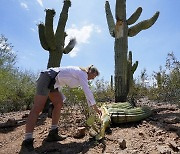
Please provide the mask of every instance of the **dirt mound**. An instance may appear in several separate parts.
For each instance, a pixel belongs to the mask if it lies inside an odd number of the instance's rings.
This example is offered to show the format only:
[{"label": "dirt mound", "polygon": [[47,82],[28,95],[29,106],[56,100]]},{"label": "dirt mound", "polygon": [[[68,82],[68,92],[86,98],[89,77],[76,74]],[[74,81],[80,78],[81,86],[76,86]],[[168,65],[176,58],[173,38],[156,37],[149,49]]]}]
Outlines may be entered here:
[{"label": "dirt mound", "polygon": [[[99,154],[103,153],[108,154],[170,154],[175,154],[180,153],[180,109],[175,105],[160,103],[151,102],[145,99],[143,99],[138,101],[138,105],[147,105],[153,108],[153,115],[150,117],[140,122],[136,123],[128,123],[117,125],[111,125],[109,133],[105,135],[105,139],[99,142],[90,137],[87,130],[85,135],[78,138],[75,136],[78,129],[79,128],[85,127],[84,122],[85,117],[76,109],[69,113],[62,111],[62,115],[59,123],[60,133],[68,135],[68,138],[64,141],[49,143],[43,142],[48,133],[51,123],[51,119],[46,117],[48,116],[44,114],[40,116],[35,129],[34,134],[35,141],[34,144],[36,151],[41,154],[76,154],[80,153],[87,154]],[[24,135],[25,122],[27,115],[30,111],[25,111],[21,112],[15,112],[0,114],[0,154],[14,154],[19,152]]]}]

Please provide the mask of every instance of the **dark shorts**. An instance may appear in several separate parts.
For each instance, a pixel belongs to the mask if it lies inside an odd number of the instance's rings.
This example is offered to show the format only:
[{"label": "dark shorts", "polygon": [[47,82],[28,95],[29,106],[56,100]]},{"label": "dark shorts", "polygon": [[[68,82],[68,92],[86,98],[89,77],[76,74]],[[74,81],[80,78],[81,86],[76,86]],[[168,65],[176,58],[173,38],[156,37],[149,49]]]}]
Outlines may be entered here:
[{"label": "dark shorts", "polygon": [[39,77],[37,81],[36,92],[37,95],[41,95],[46,96],[50,93],[48,92],[58,91],[58,89],[54,89],[52,88],[50,89],[48,88],[51,81],[51,79],[47,72],[42,72]]}]

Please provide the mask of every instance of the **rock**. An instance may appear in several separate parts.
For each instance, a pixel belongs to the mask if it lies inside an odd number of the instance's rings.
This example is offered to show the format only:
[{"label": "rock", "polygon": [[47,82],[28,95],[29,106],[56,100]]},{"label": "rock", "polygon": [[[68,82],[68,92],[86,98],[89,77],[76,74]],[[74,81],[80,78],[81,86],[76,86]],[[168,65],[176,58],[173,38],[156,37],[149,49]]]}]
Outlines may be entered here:
[{"label": "rock", "polygon": [[126,145],[126,141],[123,139],[118,139],[119,145],[119,147],[123,150],[127,148]]},{"label": "rock", "polygon": [[167,124],[166,129],[170,131],[176,131],[174,132],[179,131],[179,128],[173,125],[168,125]]},{"label": "rock", "polygon": [[84,137],[85,135],[86,128],[84,127],[79,127],[74,135],[74,138],[79,139]]},{"label": "rock", "polygon": [[5,123],[0,124],[0,128],[13,127],[17,125],[17,121],[13,118],[9,118]]},{"label": "rock", "polygon": [[164,121],[165,123],[170,124],[175,124],[180,122],[180,118],[175,116],[170,116],[172,117],[165,118]]},{"label": "rock", "polygon": [[22,117],[23,119],[28,117],[29,114],[24,114]]},{"label": "rock", "polygon": [[77,118],[75,123],[80,123],[82,119],[81,118]]},{"label": "rock", "polygon": [[139,134],[142,138],[143,137],[145,136],[143,132],[141,131],[140,130]]},{"label": "rock", "polygon": [[157,148],[160,154],[171,154],[171,152],[170,148],[169,148],[166,146],[158,146]]},{"label": "rock", "polygon": [[179,152],[180,150],[180,146],[177,145],[174,141],[170,141],[168,144],[171,149],[175,152]]}]

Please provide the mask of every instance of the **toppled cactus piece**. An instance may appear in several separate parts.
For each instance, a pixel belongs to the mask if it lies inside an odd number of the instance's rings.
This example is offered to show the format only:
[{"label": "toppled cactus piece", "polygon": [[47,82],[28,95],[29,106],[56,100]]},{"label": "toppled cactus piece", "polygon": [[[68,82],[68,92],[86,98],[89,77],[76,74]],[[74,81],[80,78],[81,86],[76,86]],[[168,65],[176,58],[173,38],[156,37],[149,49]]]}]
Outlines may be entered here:
[{"label": "toppled cactus piece", "polygon": [[[150,107],[145,106],[141,107],[137,107],[133,108],[131,104],[127,102],[123,102],[125,103],[113,103],[105,105],[104,105],[101,107],[102,115],[100,118],[100,119],[93,115],[89,117],[87,121],[87,125],[91,127],[97,134],[96,133],[95,139],[98,141],[104,138],[105,134],[105,130],[109,127],[111,122],[114,123],[121,123],[134,122],[139,121],[146,118],[150,116],[152,112],[151,111]],[[100,122],[101,127],[100,128],[95,124],[98,122]]]}]

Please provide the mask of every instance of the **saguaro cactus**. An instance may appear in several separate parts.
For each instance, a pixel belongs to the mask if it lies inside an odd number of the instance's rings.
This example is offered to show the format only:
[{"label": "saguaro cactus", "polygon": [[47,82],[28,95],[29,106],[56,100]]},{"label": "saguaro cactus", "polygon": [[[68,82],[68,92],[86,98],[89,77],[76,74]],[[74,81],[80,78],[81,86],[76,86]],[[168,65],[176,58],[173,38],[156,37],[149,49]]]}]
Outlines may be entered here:
[{"label": "saguaro cactus", "polygon": [[157,81],[157,85],[159,89],[162,88],[162,76],[160,72],[156,73],[156,76],[155,77]]},{"label": "saguaro cactus", "polygon": [[67,54],[74,48],[76,41],[75,39],[71,39],[69,43],[66,47],[64,47],[65,43],[65,38],[67,35],[65,31],[65,28],[68,17],[68,12],[69,8],[71,5],[71,1],[69,0],[64,0],[64,4],[62,10],[60,14],[57,28],[55,33],[54,34],[53,25],[53,18],[55,15],[55,10],[51,9],[47,9],[45,10],[46,12],[45,25],[44,23],[40,23],[38,26],[39,32],[39,37],[41,45],[45,50],[49,51],[49,58],[47,68],[52,67],[56,67],[60,66],[61,59],[63,54]]},{"label": "saguaro cactus", "polygon": [[126,19],[126,0],[116,0],[116,7],[115,12],[116,24],[115,22],[111,11],[110,6],[108,1],[106,1],[105,6],[106,16],[109,29],[110,35],[115,38],[114,50],[115,52],[115,102],[125,102],[129,91],[130,81],[132,81],[132,76],[137,67],[138,63],[136,62],[133,66],[132,63],[132,53],[130,52],[129,56],[129,60],[127,60],[128,44],[128,37],[132,37],[139,33],[141,31],[150,28],[156,21],[159,15],[159,12],[156,12],[154,16],[151,18],[147,20],[145,20],[129,28],[128,26],[135,23],[137,21],[141,14],[142,10],[141,6],[131,15],[129,19]]}]

